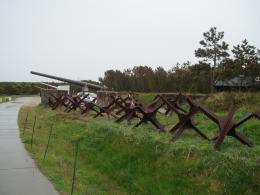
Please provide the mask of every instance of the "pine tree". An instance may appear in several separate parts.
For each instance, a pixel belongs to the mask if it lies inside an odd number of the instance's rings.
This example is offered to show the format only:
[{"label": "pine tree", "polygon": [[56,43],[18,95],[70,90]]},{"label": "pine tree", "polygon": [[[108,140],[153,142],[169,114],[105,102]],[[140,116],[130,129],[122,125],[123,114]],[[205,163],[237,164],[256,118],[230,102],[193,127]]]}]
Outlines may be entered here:
[{"label": "pine tree", "polygon": [[214,72],[214,71],[218,64],[221,60],[227,58],[229,55],[227,51],[228,49],[228,45],[225,41],[221,41],[224,37],[224,32],[218,32],[216,27],[211,27],[209,31],[204,33],[203,34],[204,39],[200,41],[200,45],[202,45],[202,48],[198,48],[195,52],[195,56],[199,58],[203,58],[203,61],[208,63],[212,66],[211,62],[213,62],[212,75],[211,79],[211,83],[212,89],[211,87],[211,92],[213,92]]}]

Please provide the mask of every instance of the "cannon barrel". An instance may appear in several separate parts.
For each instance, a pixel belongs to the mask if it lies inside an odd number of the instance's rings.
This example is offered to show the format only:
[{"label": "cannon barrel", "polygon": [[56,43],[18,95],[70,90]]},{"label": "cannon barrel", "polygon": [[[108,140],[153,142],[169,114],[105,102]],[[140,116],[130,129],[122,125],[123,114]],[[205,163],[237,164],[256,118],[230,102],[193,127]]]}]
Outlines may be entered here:
[{"label": "cannon barrel", "polygon": [[94,84],[86,82],[73,80],[61,77],[50,75],[46,74],[33,71],[30,72],[30,73],[35,75],[42,76],[44,77],[53,79],[69,83],[83,87],[86,87],[99,90],[100,89],[104,89],[104,87],[99,85]]}]

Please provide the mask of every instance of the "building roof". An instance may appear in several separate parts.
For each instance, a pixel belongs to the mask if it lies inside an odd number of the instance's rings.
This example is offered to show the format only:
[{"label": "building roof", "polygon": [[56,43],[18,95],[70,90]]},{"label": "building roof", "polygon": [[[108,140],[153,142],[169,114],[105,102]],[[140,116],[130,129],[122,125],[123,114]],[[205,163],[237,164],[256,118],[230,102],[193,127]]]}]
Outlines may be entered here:
[{"label": "building roof", "polygon": [[256,83],[255,79],[251,77],[238,76],[230,79],[218,80],[217,79],[214,83],[214,87],[252,87],[256,85]]}]

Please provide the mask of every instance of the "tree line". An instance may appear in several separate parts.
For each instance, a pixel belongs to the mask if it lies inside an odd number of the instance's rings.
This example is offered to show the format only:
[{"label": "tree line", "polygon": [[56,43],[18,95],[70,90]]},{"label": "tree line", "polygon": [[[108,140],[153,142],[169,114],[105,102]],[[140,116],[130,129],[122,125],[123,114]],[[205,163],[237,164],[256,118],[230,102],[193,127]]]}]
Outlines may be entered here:
[{"label": "tree line", "polygon": [[[37,94],[40,92],[40,88],[46,89],[47,88],[51,89],[53,88],[47,87],[41,83],[35,82],[0,82],[0,96],[3,95],[30,95]],[[74,85],[70,85],[70,90],[72,94],[74,94],[82,90],[82,87]],[[68,85],[68,83],[60,82],[44,82],[44,83],[55,86],[64,85]],[[85,81],[94,84],[100,84],[100,83],[95,81],[89,80],[83,80]]]},{"label": "tree line", "polygon": [[40,91],[39,90],[37,87],[36,89],[37,83],[27,82],[0,82],[0,95],[23,95],[36,94]]},{"label": "tree line", "polygon": [[111,89],[118,91],[158,92],[173,92],[182,91],[187,92],[208,93],[213,90],[213,82],[217,79],[228,79],[242,75],[245,77],[249,76],[253,78],[260,76],[260,50],[251,44],[245,39],[240,44],[234,45],[230,52],[229,44],[224,41],[224,32],[219,32],[216,27],[211,27],[208,32],[203,33],[203,40],[199,41],[201,47],[195,50],[195,56],[198,58],[198,62],[193,64],[189,61],[182,63],[178,63],[169,70],[166,70],[162,67],[157,67],[155,70],[148,66],[134,66],[133,68],[129,68],[122,71],[118,70],[106,70],[103,77],[98,80],[104,85]]}]

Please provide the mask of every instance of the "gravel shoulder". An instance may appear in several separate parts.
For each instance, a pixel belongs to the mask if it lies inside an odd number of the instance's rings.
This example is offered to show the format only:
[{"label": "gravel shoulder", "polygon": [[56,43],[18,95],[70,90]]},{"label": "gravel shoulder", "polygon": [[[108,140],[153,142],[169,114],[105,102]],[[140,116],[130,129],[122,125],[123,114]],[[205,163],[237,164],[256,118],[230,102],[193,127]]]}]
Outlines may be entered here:
[{"label": "gravel shoulder", "polygon": [[28,99],[23,105],[24,106],[33,107],[39,105],[41,101],[41,98],[38,96],[33,96],[29,98]]}]

